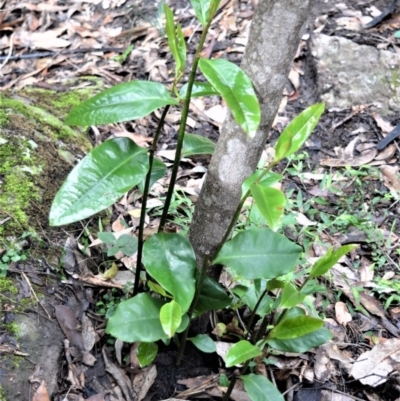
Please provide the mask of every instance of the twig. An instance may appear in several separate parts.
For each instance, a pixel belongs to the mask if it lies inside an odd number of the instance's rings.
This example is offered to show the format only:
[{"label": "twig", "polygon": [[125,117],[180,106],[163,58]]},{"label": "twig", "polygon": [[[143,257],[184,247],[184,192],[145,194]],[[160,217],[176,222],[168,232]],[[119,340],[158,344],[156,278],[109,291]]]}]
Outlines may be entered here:
[{"label": "twig", "polygon": [[[108,52],[123,52],[124,50],[123,48],[109,47],[96,49],[92,48],[71,49],[58,52],[54,51],[42,52],[18,55],[11,56],[11,52],[6,56],[0,56],[0,61],[6,60],[4,61],[6,62],[10,60],[13,61],[25,59],[41,58],[50,57],[54,57],[58,55],[66,55],[84,53]],[[12,42],[10,47],[12,51]]]},{"label": "twig", "polygon": [[36,300],[42,307],[46,313],[49,319],[52,320],[51,316],[44,306],[41,302],[36,295],[36,294],[30,282],[30,281],[24,272],[21,272],[21,273],[25,279],[27,283],[30,288],[33,295]]},{"label": "twig", "polygon": [[8,61],[9,60],[11,59],[11,56],[13,48],[13,38],[14,34],[12,34],[10,38],[10,42],[9,51],[7,55],[7,56],[0,57],[0,60],[4,59],[3,63],[0,66],[0,71],[3,68]]}]

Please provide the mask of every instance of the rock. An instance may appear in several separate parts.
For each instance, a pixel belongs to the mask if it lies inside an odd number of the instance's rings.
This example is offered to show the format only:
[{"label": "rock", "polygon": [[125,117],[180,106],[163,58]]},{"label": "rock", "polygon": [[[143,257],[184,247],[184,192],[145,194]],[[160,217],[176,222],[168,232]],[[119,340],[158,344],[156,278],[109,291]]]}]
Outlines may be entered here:
[{"label": "rock", "polygon": [[312,51],[316,64],[318,75],[318,90],[322,100],[326,103],[328,108],[335,107],[344,108],[364,104],[374,103],[379,113],[386,116],[400,112],[400,55],[384,50],[380,50],[372,46],[360,45],[342,37],[335,36],[331,37],[323,34],[315,34],[312,43]]},{"label": "rock", "polygon": [[[20,352],[30,354],[27,358],[23,357],[11,356],[7,358],[2,357],[2,365],[6,367],[0,376],[0,382],[7,400],[20,401],[25,401],[29,399],[29,394],[33,393],[29,379],[38,364],[40,366],[41,375],[46,384],[47,390],[50,396],[57,390],[57,376],[59,372],[60,360],[63,343],[64,335],[55,319],[51,322],[32,313],[18,314],[15,323],[18,325],[19,331],[18,343]],[[52,311],[51,305],[47,305],[49,312]]]}]

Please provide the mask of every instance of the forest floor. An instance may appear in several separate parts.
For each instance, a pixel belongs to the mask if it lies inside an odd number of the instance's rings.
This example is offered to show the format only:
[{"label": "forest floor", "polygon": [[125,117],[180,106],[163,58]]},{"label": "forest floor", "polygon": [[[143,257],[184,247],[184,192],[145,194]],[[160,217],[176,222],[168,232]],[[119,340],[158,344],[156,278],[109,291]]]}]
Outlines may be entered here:
[{"label": "forest floor", "polygon": [[[348,400],[391,401],[400,399],[400,261],[399,148],[395,139],[389,143],[381,142],[400,122],[400,42],[395,33],[400,30],[400,11],[395,2],[359,0],[317,1],[292,67],[279,112],[265,148],[266,153],[288,123],[310,104],[325,101],[328,107],[314,132],[301,151],[287,163],[277,167],[285,176],[283,189],[289,201],[283,224],[285,234],[304,247],[308,258],[320,257],[330,245],[358,243],[358,250],[342,260],[324,282],[327,292],[315,294],[312,302],[334,334],[332,342],[304,354],[282,354],[269,357],[266,373],[277,385],[288,401]],[[50,228],[45,217],[35,222],[36,235],[25,235],[10,245],[9,235],[0,237],[0,265],[12,281],[0,281],[2,319],[0,323],[0,381],[5,399],[42,401],[53,400],[108,400],[220,399],[223,391],[218,375],[230,373],[222,359],[223,353],[205,354],[189,346],[179,368],[174,365],[175,348],[161,345],[154,363],[145,369],[138,369],[135,345],[116,343],[104,334],[106,317],[122,296],[129,296],[136,257],[115,257],[121,275],[109,281],[103,275],[107,268],[107,248],[97,240],[98,219],[94,218],[65,230]],[[20,2],[16,0],[0,0],[0,88],[4,93],[16,95],[33,87],[57,93],[80,90],[93,86],[92,76],[99,78],[105,87],[132,80],[152,80],[169,84],[174,66],[164,35],[161,9],[157,1],[108,0]],[[213,23],[205,46],[207,55],[240,63],[257,0],[222,0],[223,7]],[[182,159],[176,195],[171,213],[175,231],[186,233],[210,158],[206,155]],[[145,148],[150,145],[161,113],[155,112],[151,116],[132,122],[89,128],[86,134],[94,146],[111,137],[126,136]],[[217,97],[195,99],[190,110],[187,130],[216,141],[226,113],[226,105]],[[112,207],[112,213],[102,221],[105,230],[135,234],[140,203],[132,191]],[[169,0],[168,4],[174,11],[188,43],[189,64],[200,36],[199,27],[187,0]],[[168,163],[173,159],[180,113],[174,108],[168,115],[156,156]],[[156,230],[168,180],[161,179],[153,189],[147,225],[148,235]],[[215,316],[227,325],[235,321],[235,314],[228,309]],[[231,397],[236,401],[249,399],[239,386]],[[6,230],[11,217],[0,210],[0,226]],[[357,360],[366,375],[356,377],[352,369]],[[85,352],[78,358],[74,352],[84,342]],[[43,203],[40,216],[48,216],[49,205]],[[338,42],[342,50],[333,56],[329,53]],[[31,317],[21,329],[21,314]],[[386,10],[387,16],[378,22],[372,20]],[[3,136],[0,113],[0,156]],[[383,67],[380,63],[387,56],[392,62]],[[370,61],[372,51],[377,53],[376,63]],[[4,174],[0,169],[0,191]],[[122,55],[131,44],[130,53]]]}]

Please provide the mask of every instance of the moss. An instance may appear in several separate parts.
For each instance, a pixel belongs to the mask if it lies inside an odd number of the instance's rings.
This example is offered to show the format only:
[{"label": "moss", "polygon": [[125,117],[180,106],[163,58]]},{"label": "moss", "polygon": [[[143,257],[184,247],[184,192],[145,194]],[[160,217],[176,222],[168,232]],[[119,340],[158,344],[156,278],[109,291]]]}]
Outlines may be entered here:
[{"label": "moss", "polygon": [[5,294],[7,293],[16,295],[18,292],[18,290],[14,285],[11,279],[3,277],[4,278],[0,278],[0,294]]},{"label": "moss", "polygon": [[18,338],[20,333],[20,330],[17,323],[15,322],[11,322],[11,323],[4,325],[4,329],[11,335],[14,337]]},{"label": "moss", "polygon": [[0,401],[7,401],[4,389],[0,384]]},{"label": "moss", "polygon": [[9,92],[0,93],[0,220],[6,220],[6,224],[0,225],[0,240],[7,243],[27,230],[35,232],[39,226],[41,230],[48,228],[48,214],[52,200],[63,181],[78,159],[92,148],[85,135],[61,122],[72,107],[99,91],[101,80],[86,78],[66,83],[66,90],[58,92],[35,88],[27,89],[16,94]]}]

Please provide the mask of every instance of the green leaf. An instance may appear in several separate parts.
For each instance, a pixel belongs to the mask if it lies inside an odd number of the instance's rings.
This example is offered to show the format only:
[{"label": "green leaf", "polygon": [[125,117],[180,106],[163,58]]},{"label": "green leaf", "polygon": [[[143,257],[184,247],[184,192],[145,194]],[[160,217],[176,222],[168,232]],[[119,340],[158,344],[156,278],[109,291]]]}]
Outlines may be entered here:
[{"label": "green leaf", "polygon": [[98,234],[98,238],[104,243],[112,245],[116,243],[116,238],[113,233],[109,232],[99,232]]},{"label": "green leaf", "polygon": [[130,299],[123,301],[117,306],[115,311],[108,321],[106,329],[106,333],[111,335],[123,341],[131,343],[138,341],[148,342],[152,342],[168,338],[161,325],[160,318],[160,311],[164,303],[163,301],[153,298],[148,293],[141,293]]},{"label": "green leaf", "polygon": [[196,314],[200,314],[207,311],[211,310],[215,310],[222,309],[228,306],[232,303],[232,299],[225,291],[216,281],[209,277],[205,277],[199,298],[196,307]]},{"label": "green leaf", "polygon": [[253,88],[250,78],[235,64],[223,59],[215,59],[211,60],[205,59],[200,59],[199,66],[204,75],[211,84],[221,95],[227,104],[234,118],[239,125],[250,137],[254,137],[260,122],[261,115],[258,100]]},{"label": "green leaf", "polygon": [[[192,98],[197,97],[219,95],[219,92],[216,90],[214,88],[210,83],[206,82],[200,82],[195,81],[193,84],[192,88],[191,95]],[[182,86],[179,93],[182,98],[186,98],[188,85],[187,83]]]},{"label": "green leaf", "polygon": [[136,353],[137,358],[139,362],[140,367],[142,368],[151,364],[157,355],[158,351],[158,346],[156,343],[152,342],[148,343],[144,342],[141,342],[138,347]]},{"label": "green leaf", "polygon": [[280,228],[284,211],[286,200],[285,195],[279,190],[271,187],[265,186],[258,184],[253,184],[251,187],[251,193],[255,201],[258,208],[265,219],[269,227],[274,231],[278,230]]},{"label": "green leaf", "polygon": [[269,333],[268,338],[285,339],[291,339],[300,337],[317,330],[322,327],[324,323],[321,319],[308,316],[297,316],[295,317],[285,318]]},{"label": "green leaf", "polygon": [[205,27],[209,18],[210,0],[190,0],[191,3],[196,15],[197,19],[199,20],[203,27]]},{"label": "green leaf", "polygon": [[176,63],[175,74],[177,76],[179,72],[183,72],[185,68],[186,56],[186,47],[182,31],[178,23],[176,31],[175,26],[173,13],[169,7],[164,4],[164,12],[166,19],[166,30],[168,41],[169,47]]},{"label": "green leaf", "polygon": [[306,141],[314,129],[318,122],[320,117],[324,111],[325,106],[322,102],[309,107],[294,119],[285,129],[280,136],[275,146],[275,162],[279,161],[297,152]]},{"label": "green leaf", "polygon": [[128,121],[144,117],[159,108],[169,105],[176,105],[180,103],[171,96],[167,89],[161,83],[146,81],[131,81],[131,82],[119,84],[81,103],[72,109],[65,120],[66,124],[82,126],[105,124]]},{"label": "green leaf", "polygon": [[282,294],[280,306],[282,308],[289,308],[297,305],[303,301],[306,295],[297,290],[297,288],[290,282],[288,282],[285,286],[282,292]]},{"label": "green leaf", "polygon": [[194,296],[195,290],[195,280],[194,276],[196,269],[196,261],[194,252],[188,240],[180,234],[160,233],[154,235],[144,243],[143,252],[143,262],[149,274],[166,290],[171,294],[182,309],[182,314],[186,313],[189,308]]},{"label": "green leaf", "polygon": [[[167,167],[162,161],[157,158],[153,158],[153,164],[151,173],[150,184],[149,189],[151,189],[154,184],[155,183],[164,176],[165,172],[167,171]],[[138,187],[141,193],[145,192],[144,191],[145,181],[146,178],[138,184]]]},{"label": "green leaf", "polygon": [[333,337],[331,332],[325,328],[321,328],[310,333],[300,337],[292,339],[288,339],[284,340],[280,339],[268,339],[267,342],[270,347],[280,351],[286,352],[303,353],[308,351],[313,348],[317,347],[329,341]]},{"label": "green leaf", "polygon": [[325,255],[316,261],[313,266],[310,273],[309,278],[315,278],[324,275],[332,267],[337,263],[340,258],[355,248],[359,245],[351,244],[341,246],[341,247],[334,251],[334,248],[330,248]]},{"label": "green leaf", "polygon": [[[265,285],[259,291],[254,284],[250,285],[246,293],[242,298],[242,301],[249,307],[251,311],[254,311],[256,305],[265,288]],[[257,309],[257,315],[262,316],[271,312],[272,304],[272,299],[268,295],[264,295],[264,296]]]},{"label": "green leaf", "polygon": [[272,382],[271,382],[264,376],[251,373],[240,378],[243,380],[244,387],[248,395],[252,401],[286,401],[282,395]]},{"label": "green leaf", "polygon": [[153,291],[165,297],[170,298],[171,298],[171,296],[167,294],[167,293],[162,286],[149,280],[147,282],[148,287]]},{"label": "green leaf", "polygon": [[227,353],[225,363],[227,367],[231,367],[235,365],[240,364],[244,362],[262,354],[261,350],[257,347],[253,345],[247,340],[241,340],[230,348]]},{"label": "green leaf", "polygon": [[207,335],[203,334],[200,334],[195,337],[189,338],[187,339],[192,342],[197,348],[203,352],[207,353],[211,353],[216,352],[216,345],[214,341]]},{"label": "green leaf", "polygon": [[223,246],[213,263],[226,265],[230,267],[241,277],[251,279],[261,278],[268,279],[276,278],[293,270],[297,262],[302,251],[301,247],[290,241],[284,236],[266,228],[261,229],[253,228],[241,232]]},{"label": "green leaf", "polygon": [[131,256],[135,254],[137,251],[138,246],[138,242],[137,238],[131,235],[126,234],[122,234],[117,240],[117,241],[116,245],[120,248],[120,251],[124,253],[123,254],[127,256]]},{"label": "green leaf", "polygon": [[[263,176],[260,181],[259,184],[265,187],[267,187],[271,186],[280,181],[283,177],[281,174],[278,174],[270,171]],[[250,189],[251,185],[255,183],[255,182],[260,176],[264,171],[262,170],[256,170],[253,174],[244,181],[242,185],[242,196],[244,196]]]},{"label": "green leaf", "polygon": [[215,14],[221,1],[222,0],[211,0],[210,9],[210,15],[214,17]]},{"label": "green leaf", "polygon": [[83,159],[75,167],[69,175],[56,195],[50,211],[50,225],[55,226],[67,224],[87,218],[113,204],[129,190],[143,180],[148,170],[148,157],[146,149],[139,147],[130,139],[121,137],[108,140],[94,149]]},{"label": "green leaf", "polygon": [[182,332],[186,329],[189,324],[189,318],[187,314],[185,314],[181,316],[181,323],[177,330],[176,331],[177,333],[181,333]]},{"label": "green leaf", "polygon": [[214,142],[207,138],[200,135],[185,133],[184,137],[182,153],[182,157],[187,157],[193,155],[207,154],[211,154],[215,151],[215,146]]},{"label": "green leaf", "polygon": [[182,320],[181,315],[181,308],[179,304],[173,300],[172,301],[162,306],[160,313],[160,320],[164,331],[170,339],[175,333],[180,325]]}]

